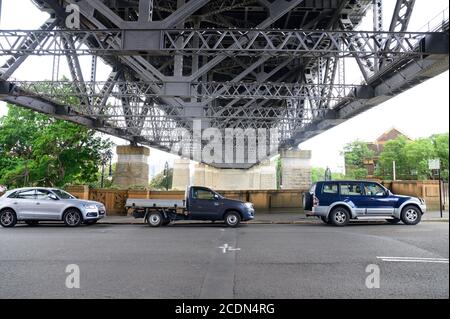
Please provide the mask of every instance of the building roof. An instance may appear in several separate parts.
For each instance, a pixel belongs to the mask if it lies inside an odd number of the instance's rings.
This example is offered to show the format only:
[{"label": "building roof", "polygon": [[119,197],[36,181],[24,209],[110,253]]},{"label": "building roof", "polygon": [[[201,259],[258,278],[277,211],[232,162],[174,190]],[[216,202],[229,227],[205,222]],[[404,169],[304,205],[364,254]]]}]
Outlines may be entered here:
[{"label": "building roof", "polygon": [[376,139],[376,144],[388,142],[387,141],[395,139],[401,136],[403,136],[409,140],[413,140],[411,138],[396,128],[392,127],[394,128],[392,128],[385,132]]}]

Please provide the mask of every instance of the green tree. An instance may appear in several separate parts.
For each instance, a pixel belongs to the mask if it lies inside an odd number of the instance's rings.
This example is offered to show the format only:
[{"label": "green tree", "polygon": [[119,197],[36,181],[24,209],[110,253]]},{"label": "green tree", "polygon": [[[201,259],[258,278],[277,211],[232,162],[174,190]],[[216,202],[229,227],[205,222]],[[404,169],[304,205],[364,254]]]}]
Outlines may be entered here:
[{"label": "green tree", "polygon": [[382,151],[379,157],[378,165],[376,174],[381,178],[389,180],[393,179],[393,163],[395,160],[396,172],[396,177],[400,179],[410,175],[411,171],[408,169],[407,160],[405,149],[408,142],[407,138],[400,136],[400,137],[386,142]]},{"label": "green tree", "polygon": [[171,189],[172,187],[173,172],[173,168],[169,168],[167,176],[164,175],[164,171],[161,172],[154,176],[150,183],[150,189],[155,190],[162,190]]},{"label": "green tree", "polygon": [[8,114],[0,119],[0,183],[12,187],[39,185],[60,187],[70,183],[90,183],[96,181],[101,160],[101,153],[113,146],[109,140],[104,140],[96,135],[94,131],[66,121],[60,120],[29,110],[8,104]]},{"label": "green tree", "polygon": [[[321,167],[313,167],[311,173],[311,179],[313,183],[317,182],[318,181],[322,181],[324,180],[325,172],[326,169]],[[345,179],[345,176],[344,175],[340,173],[332,172],[331,174],[332,180],[340,180]]]},{"label": "green tree", "polygon": [[396,172],[396,178],[405,180],[414,179],[427,179],[432,178],[430,170],[428,168],[428,161],[431,159],[439,158],[441,162],[441,174],[444,180],[448,181],[448,133],[444,134],[437,134],[427,138],[422,138],[412,141],[408,140],[404,137],[399,137],[396,139],[386,142],[380,156],[378,165],[377,174],[382,179],[393,179],[393,163],[395,160]]},{"label": "green tree", "polygon": [[278,190],[281,189],[281,185],[282,167],[282,162],[280,157],[279,156],[276,160],[276,186]]},{"label": "green tree", "polygon": [[449,180],[449,133],[445,133],[443,134],[436,134],[431,136],[430,138],[434,146],[434,151],[435,157],[439,158],[441,163],[441,176],[447,183]]},{"label": "green tree", "polygon": [[403,179],[412,179],[425,180],[431,178],[430,171],[428,168],[428,160],[435,157],[435,151],[433,143],[430,138],[423,138],[407,143],[404,149],[406,160],[405,175],[404,173]]},{"label": "green tree", "polygon": [[373,158],[374,152],[368,148],[367,143],[357,140],[344,146],[344,148],[341,154],[344,155],[346,168],[346,174],[349,178],[358,179],[364,179],[368,174],[367,168],[365,166],[364,161],[369,158]]}]

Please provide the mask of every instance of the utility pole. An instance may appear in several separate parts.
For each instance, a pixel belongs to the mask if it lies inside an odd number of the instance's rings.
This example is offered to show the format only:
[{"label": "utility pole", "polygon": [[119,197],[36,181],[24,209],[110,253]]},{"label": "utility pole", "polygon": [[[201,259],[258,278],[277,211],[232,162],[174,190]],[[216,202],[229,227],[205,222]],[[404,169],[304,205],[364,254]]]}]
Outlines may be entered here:
[{"label": "utility pole", "polygon": [[397,180],[396,179],[396,163],[397,162],[393,161],[393,181]]},{"label": "utility pole", "polygon": [[100,187],[103,188],[104,186],[104,177],[105,165],[107,165],[108,161],[110,166],[109,168],[109,176],[112,177],[112,154],[111,150],[107,150],[106,152],[102,154],[101,164],[102,164],[101,172],[101,176]]},{"label": "utility pole", "polygon": [[439,185],[439,189],[440,217],[443,218],[443,214],[442,195],[441,170],[441,166],[440,159],[432,159],[428,161],[428,166],[429,170],[434,171],[432,170],[437,170],[438,176]]},{"label": "utility pole", "polygon": [[169,185],[168,174],[169,176],[169,166],[167,161],[165,162],[164,173],[164,181],[165,187],[167,192],[168,191]]},{"label": "utility pole", "polygon": [[440,218],[443,218],[443,212],[442,195],[442,189],[441,174],[441,170],[439,167],[438,171],[439,187],[439,193],[440,209]]},{"label": "utility pole", "polygon": [[104,168],[105,165],[103,161],[102,162],[101,177],[100,189],[101,188],[105,187],[104,186],[104,170],[105,166]]}]

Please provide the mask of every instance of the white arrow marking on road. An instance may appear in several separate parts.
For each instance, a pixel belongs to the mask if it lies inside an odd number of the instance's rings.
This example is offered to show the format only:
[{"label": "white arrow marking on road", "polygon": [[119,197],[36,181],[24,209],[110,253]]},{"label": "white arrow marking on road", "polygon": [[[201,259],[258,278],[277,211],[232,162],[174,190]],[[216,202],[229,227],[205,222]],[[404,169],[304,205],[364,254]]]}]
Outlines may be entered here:
[{"label": "white arrow marking on road", "polygon": [[411,257],[381,257],[377,256],[377,259],[381,259],[382,261],[395,262],[407,262],[426,263],[449,263],[449,259],[447,258],[431,258]]},{"label": "white arrow marking on road", "polygon": [[234,248],[231,246],[230,246],[226,243],[222,246],[217,247],[220,249],[221,249],[224,254],[228,251],[238,251],[242,249],[238,248]]}]

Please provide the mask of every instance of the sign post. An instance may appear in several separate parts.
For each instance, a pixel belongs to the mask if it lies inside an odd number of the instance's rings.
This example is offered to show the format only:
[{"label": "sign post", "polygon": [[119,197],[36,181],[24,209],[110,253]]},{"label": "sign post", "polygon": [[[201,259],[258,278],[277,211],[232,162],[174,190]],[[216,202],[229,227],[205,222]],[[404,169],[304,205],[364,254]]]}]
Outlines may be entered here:
[{"label": "sign post", "polygon": [[441,179],[440,160],[438,159],[428,160],[428,165],[430,170],[436,170],[438,171],[439,189],[439,194],[440,212],[440,217],[443,218],[442,196]]}]

